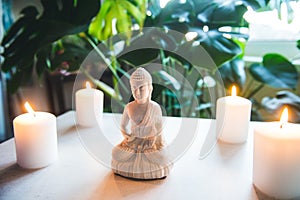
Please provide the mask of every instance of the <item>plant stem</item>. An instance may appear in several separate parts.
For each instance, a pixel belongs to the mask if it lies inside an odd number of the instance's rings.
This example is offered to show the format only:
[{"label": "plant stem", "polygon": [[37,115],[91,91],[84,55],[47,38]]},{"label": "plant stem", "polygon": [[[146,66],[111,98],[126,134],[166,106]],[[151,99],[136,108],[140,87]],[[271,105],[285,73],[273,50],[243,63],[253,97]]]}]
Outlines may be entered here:
[{"label": "plant stem", "polygon": [[242,97],[246,96],[248,90],[246,89],[250,86],[249,85],[251,86],[253,84],[254,80],[255,79],[251,78],[247,85],[245,87],[243,93],[239,96],[244,96]]},{"label": "plant stem", "polygon": [[260,90],[264,87],[264,84],[262,83],[259,85],[247,96],[245,97],[248,99],[252,97]]},{"label": "plant stem", "polygon": [[[117,63],[116,56],[113,54],[111,57],[112,62],[110,63],[112,63],[112,67],[114,71],[113,73],[117,73]],[[117,94],[121,94],[120,93],[118,85],[118,79],[114,76],[113,75],[112,79],[115,90]],[[120,78],[119,81],[121,81]]]},{"label": "plant stem", "polygon": [[[175,114],[175,105],[174,107],[175,103],[175,99],[172,95],[171,100],[171,112],[174,117]],[[170,58],[170,62],[169,63],[171,67],[173,70],[171,71],[175,70],[175,63],[173,58],[171,56]],[[172,75],[171,73],[169,73],[173,76],[173,72]]]},{"label": "plant stem", "polygon": [[[194,91],[191,96],[191,104],[189,108],[188,115],[190,117],[192,112],[192,108],[194,108],[196,111],[196,106],[198,105],[194,105],[195,103],[196,98],[197,100],[197,94],[195,92],[197,91],[198,87],[198,85],[196,81],[194,84],[193,91]],[[203,98],[204,86],[205,88],[204,84],[205,86],[204,81],[204,79],[202,78],[203,79],[203,83],[201,88],[200,88],[202,93],[200,98],[199,100],[201,104],[201,99]],[[203,74],[206,72],[204,71],[203,71],[204,73]]]},{"label": "plant stem", "polygon": [[87,40],[89,43],[94,49],[97,53],[102,59],[103,61],[108,67],[112,73],[114,77],[113,80],[115,79],[119,80],[120,86],[121,84],[122,90],[123,88],[126,92],[127,93],[129,92],[127,88],[124,84],[122,80],[120,78],[117,73],[117,70],[114,69],[114,65],[113,67],[112,64],[108,63],[107,59],[106,58],[94,42],[85,34],[83,38]]},{"label": "plant stem", "polygon": [[[195,110],[195,105],[194,105],[196,97],[193,95],[197,95],[193,93],[191,96],[191,105],[189,107],[188,114],[187,112],[187,117],[191,117],[192,109],[193,107]],[[193,89],[193,91],[196,91],[198,86],[197,85],[196,83]]]},{"label": "plant stem", "polygon": [[186,79],[188,72],[188,68],[184,66],[182,67],[184,67],[184,71],[183,75],[182,82],[180,90],[180,101],[183,102],[184,94],[185,90],[184,90],[186,86],[185,87],[186,83]]},{"label": "plant stem", "polygon": [[[168,95],[168,89],[163,89],[162,93],[163,97],[163,103],[165,106],[166,110],[168,114],[168,115],[172,115],[172,105],[169,104],[171,104],[170,99],[170,95]],[[162,65],[163,67],[163,71],[164,69],[167,73],[169,71],[168,68],[168,62],[167,58],[166,58],[163,50],[160,50],[160,56]]]},{"label": "plant stem", "polygon": [[[203,84],[202,84],[200,89],[201,93],[199,97],[199,101],[200,105],[202,103],[204,103],[204,95],[206,83],[204,82],[204,78],[202,77]],[[194,91],[197,91],[198,87],[197,83],[194,89]],[[205,74],[206,76],[206,72],[204,71],[203,70],[201,74]],[[199,108],[199,116],[201,116],[201,111]],[[197,97],[198,96],[194,97],[197,98]]]}]

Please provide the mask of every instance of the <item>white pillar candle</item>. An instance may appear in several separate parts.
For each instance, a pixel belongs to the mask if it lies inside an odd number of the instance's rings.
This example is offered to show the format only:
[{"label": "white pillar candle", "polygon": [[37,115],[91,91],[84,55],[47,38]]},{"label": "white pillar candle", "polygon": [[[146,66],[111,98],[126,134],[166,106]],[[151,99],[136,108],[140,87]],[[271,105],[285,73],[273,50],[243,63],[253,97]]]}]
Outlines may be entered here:
[{"label": "white pillar candle", "polygon": [[247,140],[249,123],[250,119],[251,109],[252,102],[242,97],[236,96],[236,89],[234,85],[232,88],[232,95],[220,98],[217,100],[216,123],[216,130],[220,140],[224,142],[233,143],[242,143]]},{"label": "white pillar candle", "polygon": [[[286,123],[282,120],[279,122],[266,122],[254,128],[254,143],[253,166],[253,183],[260,191],[272,197],[283,199],[300,199],[300,128],[299,124]],[[287,110],[282,114],[282,118],[287,118]]]},{"label": "white pillar candle", "polygon": [[16,117],[13,121],[14,135],[16,147],[16,153],[17,161],[18,165],[24,168],[32,169],[41,168],[46,166],[54,162],[57,158],[57,137],[56,118],[53,114],[45,112],[35,112],[31,109],[30,105],[26,101],[26,106],[29,112],[29,113],[22,114]]},{"label": "white pillar candle", "polygon": [[95,89],[90,86],[89,82],[86,83],[86,87],[87,88],[78,90],[75,95],[76,113],[77,124],[81,126],[88,127],[92,127],[96,125],[97,125],[98,121],[101,121],[103,112],[103,105],[104,99],[103,101],[104,96],[102,91]]}]

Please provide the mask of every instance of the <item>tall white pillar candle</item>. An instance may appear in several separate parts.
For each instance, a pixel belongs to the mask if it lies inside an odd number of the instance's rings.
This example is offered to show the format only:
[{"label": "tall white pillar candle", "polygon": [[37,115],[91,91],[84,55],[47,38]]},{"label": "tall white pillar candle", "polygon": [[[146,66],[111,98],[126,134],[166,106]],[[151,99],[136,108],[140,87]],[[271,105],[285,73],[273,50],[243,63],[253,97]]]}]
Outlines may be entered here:
[{"label": "tall white pillar candle", "polygon": [[53,114],[45,112],[35,112],[28,106],[30,105],[26,103],[30,113],[26,113],[18,116],[13,120],[14,135],[16,147],[16,153],[17,161],[18,165],[24,168],[32,169],[41,168],[46,166],[54,162],[57,158],[57,137],[56,118]]},{"label": "tall white pillar candle", "polygon": [[232,92],[232,96],[228,96],[217,99],[216,124],[216,130],[220,140],[224,142],[233,143],[242,143],[247,140],[249,123],[250,119],[251,112],[251,108],[252,102],[242,97],[236,96],[236,89],[233,85]]},{"label": "tall white pillar candle", "polygon": [[92,88],[91,87],[89,83],[87,81],[86,86],[86,87],[87,88],[78,90],[75,95],[76,112],[76,116],[77,124],[84,127],[92,127],[97,125],[98,121],[102,119],[104,98],[103,92],[99,90]]},{"label": "tall white pillar candle", "polygon": [[[253,183],[260,191],[271,197],[282,199],[300,199],[300,124],[285,123],[281,121],[282,122],[268,122],[260,124],[261,125],[254,128],[254,143],[253,166]],[[288,113],[281,115],[284,117]]]}]

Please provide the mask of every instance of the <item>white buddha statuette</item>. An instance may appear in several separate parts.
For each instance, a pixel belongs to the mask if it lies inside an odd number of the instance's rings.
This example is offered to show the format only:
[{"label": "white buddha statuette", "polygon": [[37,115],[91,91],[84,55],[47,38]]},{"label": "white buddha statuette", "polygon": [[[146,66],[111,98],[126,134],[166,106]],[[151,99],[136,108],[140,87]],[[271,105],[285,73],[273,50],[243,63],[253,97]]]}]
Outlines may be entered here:
[{"label": "white buddha statuette", "polygon": [[121,132],[124,137],[123,141],[113,148],[111,166],[114,173],[125,177],[137,179],[158,179],[166,177],[169,174],[172,163],[169,161],[164,148],[164,144],[162,134],[162,114],[160,106],[155,102],[151,100],[151,96],[153,88],[151,75],[143,68],[139,68],[130,76],[130,84],[134,100],[125,106],[121,123]]}]

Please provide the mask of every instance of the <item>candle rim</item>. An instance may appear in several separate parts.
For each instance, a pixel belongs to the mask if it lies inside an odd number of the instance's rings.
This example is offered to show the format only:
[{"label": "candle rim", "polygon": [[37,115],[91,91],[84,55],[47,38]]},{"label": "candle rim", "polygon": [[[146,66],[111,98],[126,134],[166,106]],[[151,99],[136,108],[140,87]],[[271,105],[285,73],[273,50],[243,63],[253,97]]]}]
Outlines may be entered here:
[{"label": "candle rim", "polygon": [[248,105],[250,104],[251,106],[252,102],[250,100],[240,96],[224,96],[226,97],[222,97],[217,100],[217,101],[227,103],[225,104],[232,105],[240,106],[244,105]]},{"label": "candle rim", "polygon": [[35,111],[36,115],[34,118],[30,113],[24,113],[19,115],[14,118],[13,123],[23,124],[25,125],[34,124],[38,122],[46,122],[52,119],[55,119],[56,122],[56,116],[53,114],[48,112],[40,111]]},{"label": "candle rim", "polygon": [[[266,137],[270,137],[278,139],[278,138],[283,139],[291,139],[293,138],[300,139],[300,134],[299,132],[300,128],[300,124],[288,122],[284,127],[286,127],[281,129],[279,125],[279,121],[272,121],[268,122],[255,122],[257,123],[253,128],[255,134],[257,134],[262,135]],[[296,128],[299,127],[298,129]]]},{"label": "candle rim", "polygon": [[104,96],[104,95],[103,91],[100,90],[96,88],[86,89],[88,88],[84,88],[80,89],[75,92],[75,96],[81,96],[81,98],[85,98],[83,97],[87,98],[91,95],[98,95],[98,93],[103,96]]}]

